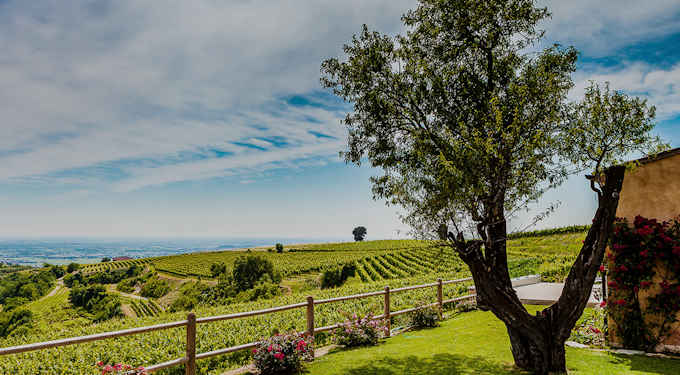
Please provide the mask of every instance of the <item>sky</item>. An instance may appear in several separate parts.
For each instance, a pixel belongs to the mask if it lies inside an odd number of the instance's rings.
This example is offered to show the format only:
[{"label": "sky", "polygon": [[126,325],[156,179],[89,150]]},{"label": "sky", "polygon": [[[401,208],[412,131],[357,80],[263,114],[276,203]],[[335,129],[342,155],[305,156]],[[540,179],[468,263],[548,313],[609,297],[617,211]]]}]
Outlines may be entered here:
[{"label": "sky", "polygon": [[[390,35],[403,31],[399,16],[417,3],[411,0],[146,1],[142,0],[49,1],[0,0],[0,237],[238,237],[350,239],[353,226],[365,225],[370,239],[404,237],[410,230],[398,219],[398,209],[373,200],[368,179],[380,171],[346,164],[337,156],[346,143],[346,131],[339,121],[350,108],[319,86],[319,65],[327,57],[341,56],[342,46],[364,24]],[[555,42],[575,46],[581,53],[571,98],[578,100],[588,80],[609,81],[613,88],[646,98],[657,107],[657,134],[674,147],[680,146],[680,10],[678,0],[554,1],[541,1],[554,13],[542,26],[546,31],[545,45]],[[561,187],[547,194],[532,210],[560,200],[559,209],[537,228],[588,223],[595,211],[595,198],[582,176],[574,176]],[[515,217],[510,226],[523,229],[532,211]]]}]

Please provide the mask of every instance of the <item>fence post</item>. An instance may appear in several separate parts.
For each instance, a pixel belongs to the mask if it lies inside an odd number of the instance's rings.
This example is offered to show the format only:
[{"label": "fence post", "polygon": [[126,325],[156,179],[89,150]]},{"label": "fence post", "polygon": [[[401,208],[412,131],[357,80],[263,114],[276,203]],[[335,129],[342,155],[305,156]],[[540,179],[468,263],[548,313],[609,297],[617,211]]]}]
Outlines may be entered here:
[{"label": "fence post", "polygon": [[390,337],[391,333],[391,326],[390,303],[390,288],[389,286],[385,286],[384,303],[384,316],[386,329],[385,330],[385,337]]},{"label": "fence post", "polygon": [[437,278],[437,300],[439,307],[440,314],[443,314],[443,282],[441,278]]},{"label": "fence post", "polygon": [[307,332],[310,336],[314,336],[315,323],[314,320],[314,300],[312,296],[308,296],[307,299]]},{"label": "fence post", "polygon": [[185,366],[186,370],[185,375],[196,375],[196,315],[193,313],[189,313],[187,318],[188,322],[187,327],[186,350],[186,355],[187,361]]}]

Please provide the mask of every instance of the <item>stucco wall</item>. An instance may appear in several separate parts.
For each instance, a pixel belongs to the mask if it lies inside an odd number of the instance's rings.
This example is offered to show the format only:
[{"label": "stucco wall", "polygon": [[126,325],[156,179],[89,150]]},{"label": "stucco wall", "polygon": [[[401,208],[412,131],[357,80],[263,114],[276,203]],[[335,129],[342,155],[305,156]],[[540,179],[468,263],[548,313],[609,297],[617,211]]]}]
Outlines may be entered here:
[{"label": "stucco wall", "polygon": [[[631,171],[627,171],[624,180],[616,217],[625,217],[631,224],[637,215],[652,219],[663,221],[678,217],[680,213],[680,155],[675,155],[645,164]],[[680,352],[680,322],[679,321],[671,325],[666,337],[660,337],[660,344],[655,350],[660,351]],[[640,306],[644,311],[648,303],[648,299],[660,292],[659,283],[666,278],[667,271],[661,265],[657,265],[652,287],[646,291],[640,291],[638,295]],[[610,345],[615,346],[620,346],[620,341],[616,334],[616,325],[610,317]],[[651,326],[661,321],[659,316],[647,315],[644,320]],[[652,333],[657,335],[658,329]]]},{"label": "stucco wall", "polygon": [[626,172],[616,217],[626,217],[630,223],[638,215],[663,221],[680,216],[680,154],[638,166],[635,170]]}]

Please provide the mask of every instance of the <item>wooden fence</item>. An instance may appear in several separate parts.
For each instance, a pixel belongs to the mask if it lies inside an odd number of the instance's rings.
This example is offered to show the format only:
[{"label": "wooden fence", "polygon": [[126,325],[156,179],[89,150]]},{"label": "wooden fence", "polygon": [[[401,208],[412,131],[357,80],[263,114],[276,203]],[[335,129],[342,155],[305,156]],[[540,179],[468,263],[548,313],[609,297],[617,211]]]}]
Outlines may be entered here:
[{"label": "wooden fence", "polygon": [[[317,332],[331,331],[343,323],[323,327],[315,328],[314,319],[314,306],[317,305],[384,295],[384,313],[373,318],[386,320],[386,335],[390,336],[390,318],[425,308],[437,306],[442,310],[444,304],[452,303],[471,299],[475,295],[468,295],[443,301],[443,285],[472,281],[471,278],[443,281],[439,279],[434,283],[391,289],[387,285],[384,290],[348,296],[317,300],[309,295],[306,302],[252,311],[200,318],[197,319],[195,313],[189,313],[186,320],[156,325],[57,340],[4,348],[0,348],[0,356],[19,353],[42,350],[55,347],[59,347],[137,334],[186,326],[186,356],[146,367],[147,372],[153,372],[163,369],[184,364],[186,369],[186,375],[196,375],[196,360],[213,357],[247,349],[255,348],[260,342],[255,342],[197,354],[196,349],[196,325],[200,324],[255,316],[301,308],[306,308],[306,331],[309,335],[313,335]],[[390,294],[431,287],[437,287],[437,302],[426,305],[392,312],[390,308]]]}]

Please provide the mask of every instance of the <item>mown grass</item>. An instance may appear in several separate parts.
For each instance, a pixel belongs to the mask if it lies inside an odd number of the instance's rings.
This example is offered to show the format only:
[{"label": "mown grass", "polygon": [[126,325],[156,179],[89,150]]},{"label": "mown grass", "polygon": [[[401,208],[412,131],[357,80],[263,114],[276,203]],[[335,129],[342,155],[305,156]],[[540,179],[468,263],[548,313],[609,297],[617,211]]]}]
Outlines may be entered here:
[{"label": "mown grass", "polygon": [[[443,374],[527,374],[514,368],[508,338],[504,325],[489,312],[476,311],[461,314],[442,323],[441,327],[410,332],[391,338],[375,347],[346,350],[338,349],[323,357],[317,358],[308,368],[309,375],[387,375],[410,374],[426,375]],[[582,349],[567,348],[567,363],[569,374],[585,375],[628,374],[632,375],[655,374],[680,374],[680,360],[621,355]],[[539,307],[531,306],[529,310],[534,311]]]}]

